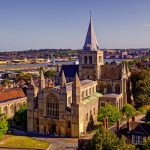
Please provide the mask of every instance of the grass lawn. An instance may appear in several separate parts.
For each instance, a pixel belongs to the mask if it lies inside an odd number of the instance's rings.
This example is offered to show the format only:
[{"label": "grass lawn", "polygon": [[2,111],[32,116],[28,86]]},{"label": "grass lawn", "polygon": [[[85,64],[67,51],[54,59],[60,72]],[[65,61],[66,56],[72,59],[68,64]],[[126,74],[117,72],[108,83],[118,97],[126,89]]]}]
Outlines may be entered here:
[{"label": "grass lawn", "polygon": [[9,136],[8,135],[4,136],[4,137],[0,139],[0,147],[5,147],[9,148],[7,147],[16,148],[21,148],[19,149],[23,148],[38,149],[44,149],[48,148],[49,144],[48,142],[42,141],[28,137],[24,136],[17,136],[11,135]]}]

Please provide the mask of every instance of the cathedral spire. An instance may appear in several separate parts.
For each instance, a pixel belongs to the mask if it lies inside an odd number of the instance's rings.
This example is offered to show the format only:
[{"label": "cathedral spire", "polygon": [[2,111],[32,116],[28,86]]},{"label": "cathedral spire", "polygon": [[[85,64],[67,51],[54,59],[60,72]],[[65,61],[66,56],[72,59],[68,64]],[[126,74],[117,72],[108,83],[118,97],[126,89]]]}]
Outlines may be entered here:
[{"label": "cathedral spire", "polygon": [[100,48],[99,47],[96,36],[94,29],[94,27],[92,22],[91,11],[90,14],[90,21],[87,33],[85,43],[83,47],[83,50],[88,51],[96,51]]},{"label": "cathedral spire", "polygon": [[81,86],[80,80],[78,74],[76,73],[73,83],[73,88],[77,88]]},{"label": "cathedral spire", "polygon": [[42,68],[40,71],[40,80],[39,85],[41,90],[45,88],[45,79]]},{"label": "cathedral spire", "polygon": [[63,70],[62,69],[61,78],[61,87],[67,86],[66,85],[66,78]]},{"label": "cathedral spire", "polygon": [[31,75],[30,81],[30,85],[34,87],[35,87],[34,80],[33,82],[33,77]]}]

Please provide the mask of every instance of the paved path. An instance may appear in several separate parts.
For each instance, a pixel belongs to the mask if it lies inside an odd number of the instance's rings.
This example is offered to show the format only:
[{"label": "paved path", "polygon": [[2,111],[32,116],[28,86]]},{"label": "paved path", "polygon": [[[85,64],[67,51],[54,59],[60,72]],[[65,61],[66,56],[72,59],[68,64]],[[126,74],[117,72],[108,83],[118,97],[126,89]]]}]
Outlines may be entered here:
[{"label": "paved path", "polygon": [[50,149],[51,150],[76,150],[78,147],[78,138],[38,138],[38,139],[50,142],[50,146],[51,144]]}]

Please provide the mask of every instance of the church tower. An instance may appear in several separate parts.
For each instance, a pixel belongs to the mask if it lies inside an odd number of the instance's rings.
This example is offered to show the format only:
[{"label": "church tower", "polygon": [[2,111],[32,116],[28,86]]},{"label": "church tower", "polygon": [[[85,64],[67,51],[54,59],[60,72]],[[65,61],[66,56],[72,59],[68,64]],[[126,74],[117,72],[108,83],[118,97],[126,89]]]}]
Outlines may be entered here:
[{"label": "church tower", "polygon": [[100,66],[104,64],[103,55],[103,51],[99,50],[99,46],[97,40],[93,25],[91,15],[90,17],[90,21],[86,37],[85,43],[82,50],[79,55],[79,75],[80,79],[87,79],[96,80],[100,78]]}]

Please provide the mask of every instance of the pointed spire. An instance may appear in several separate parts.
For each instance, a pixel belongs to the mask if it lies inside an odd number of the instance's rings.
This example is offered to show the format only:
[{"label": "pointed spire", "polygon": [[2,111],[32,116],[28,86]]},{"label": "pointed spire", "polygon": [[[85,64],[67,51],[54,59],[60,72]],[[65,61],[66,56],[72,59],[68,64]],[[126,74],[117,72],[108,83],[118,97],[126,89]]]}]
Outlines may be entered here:
[{"label": "pointed spire", "polygon": [[45,87],[45,79],[42,68],[40,71],[40,85],[39,83],[40,89],[46,88]]},{"label": "pointed spire", "polygon": [[125,62],[123,62],[122,71],[122,75],[126,75],[126,69]]},{"label": "pointed spire", "polygon": [[90,21],[87,33],[85,43],[83,47],[83,50],[88,51],[96,51],[100,48],[99,47],[96,36],[93,25],[92,21],[91,12],[90,13]]},{"label": "pointed spire", "polygon": [[30,81],[30,85],[33,87],[35,87],[34,80],[33,82],[33,77],[31,75]]},{"label": "pointed spire", "polygon": [[81,85],[79,77],[77,73],[76,73],[73,83],[73,87],[76,88],[80,87]]},{"label": "pointed spire", "polygon": [[63,70],[62,69],[61,78],[61,87],[67,86],[66,85],[66,78]]}]

